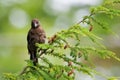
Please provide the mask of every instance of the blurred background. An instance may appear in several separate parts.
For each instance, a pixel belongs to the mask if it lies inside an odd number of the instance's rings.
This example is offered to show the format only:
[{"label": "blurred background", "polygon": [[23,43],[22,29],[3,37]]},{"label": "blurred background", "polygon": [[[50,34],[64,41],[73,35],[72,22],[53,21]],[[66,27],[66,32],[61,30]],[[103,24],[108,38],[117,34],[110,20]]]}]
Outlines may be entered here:
[{"label": "blurred background", "polygon": [[[51,36],[58,31],[69,28],[69,27],[73,25],[79,21],[84,17],[82,16],[88,15],[91,7],[93,7],[101,5],[104,1],[105,0],[33,0],[35,1],[27,0],[0,0],[0,74],[5,73],[13,72],[14,73],[19,73],[23,68],[26,64],[25,60],[29,59],[29,56],[27,50],[27,43],[26,39],[27,33],[31,26],[31,21],[34,17],[39,19],[41,24],[45,30],[47,34],[47,37]],[[94,30],[93,28],[94,33],[98,35],[104,39],[103,44],[109,49],[117,53],[118,57],[120,57],[120,29],[120,17],[116,17],[112,19],[105,15],[97,15],[96,17],[101,21],[105,21],[109,24],[109,28],[119,36],[119,38],[112,34],[108,33],[107,33],[96,25]],[[94,63],[97,65],[96,69],[100,71],[100,72],[109,76],[113,75],[114,76],[120,77],[120,63],[115,60],[111,59],[112,60],[101,60],[98,58],[94,58]],[[80,73],[76,75],[76,80],[93,80],[89,77]],[[120,9],[120,5],[116,5],[115,8]],[[97,80],[101,80],[100,76],[96,76]]]}]

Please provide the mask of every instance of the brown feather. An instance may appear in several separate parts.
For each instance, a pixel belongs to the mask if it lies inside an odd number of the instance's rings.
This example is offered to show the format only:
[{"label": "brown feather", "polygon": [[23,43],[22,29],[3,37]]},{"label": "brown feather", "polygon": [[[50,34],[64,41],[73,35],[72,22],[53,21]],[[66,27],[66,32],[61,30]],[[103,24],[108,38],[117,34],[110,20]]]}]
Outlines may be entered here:
[{"label": "brown feather", "polygon": [[28,33],[27,37],[27,41],[28,43],[27,44],[28,52],[30,55],[30,60],[32,60],[34,65],[36,65],[37,62],[38,64],[38,59],[36,54],[37,52],[37,47],[35,45],[36,43],[40,43],[41,44],[45,43],[46,36],[45,32],[41,26],[39,26],[35,28],[32,27],[34,26],[32,26]]}]

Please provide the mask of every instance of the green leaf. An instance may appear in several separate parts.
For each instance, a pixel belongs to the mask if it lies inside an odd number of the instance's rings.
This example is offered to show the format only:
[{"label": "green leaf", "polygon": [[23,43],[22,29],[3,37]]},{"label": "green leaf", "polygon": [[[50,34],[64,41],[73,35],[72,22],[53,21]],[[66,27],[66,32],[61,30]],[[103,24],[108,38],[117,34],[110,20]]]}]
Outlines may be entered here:
[{"label": "green leaf", "polygon": [[111,77],[106,80],[119,80],[115,77]]}]

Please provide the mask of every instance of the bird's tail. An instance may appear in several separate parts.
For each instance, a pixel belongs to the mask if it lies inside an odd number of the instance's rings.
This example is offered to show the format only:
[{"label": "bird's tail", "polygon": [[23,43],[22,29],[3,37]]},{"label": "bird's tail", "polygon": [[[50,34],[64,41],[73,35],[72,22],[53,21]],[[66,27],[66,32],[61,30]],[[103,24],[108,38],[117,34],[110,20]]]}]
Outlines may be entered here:
[{"label": "bird's tail", "polygon": [[35,67],[37,65],[38,61],[38,59],[36,53],[32,54],[30,54],[30,60],[32,60]]}]

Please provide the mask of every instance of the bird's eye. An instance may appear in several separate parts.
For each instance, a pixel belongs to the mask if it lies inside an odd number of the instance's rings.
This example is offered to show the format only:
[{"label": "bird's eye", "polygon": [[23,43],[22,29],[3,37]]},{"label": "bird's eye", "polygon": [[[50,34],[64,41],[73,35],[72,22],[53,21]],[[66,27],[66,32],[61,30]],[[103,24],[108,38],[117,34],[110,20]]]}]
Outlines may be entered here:
[{"label": "bird's eye", "polygon": [[39,23],[37,22],[36,22],[37,24]]}]

